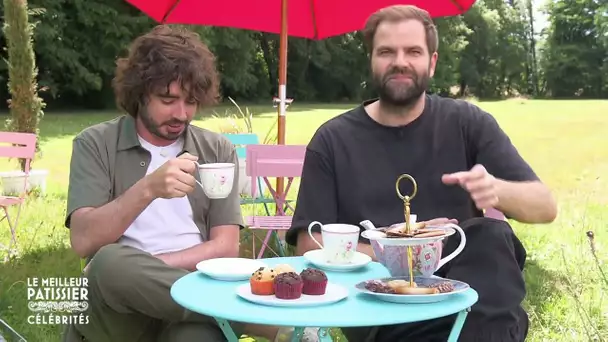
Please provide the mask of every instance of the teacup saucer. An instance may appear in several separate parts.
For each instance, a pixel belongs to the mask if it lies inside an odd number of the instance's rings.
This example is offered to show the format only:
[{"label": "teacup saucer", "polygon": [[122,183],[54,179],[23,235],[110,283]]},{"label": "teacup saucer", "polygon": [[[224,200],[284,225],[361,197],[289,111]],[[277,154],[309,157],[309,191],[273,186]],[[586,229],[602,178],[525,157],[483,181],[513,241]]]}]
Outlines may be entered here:
[{"label": "teacup saucer", "polygon": [[361,268],[365,266],[372,261],[371,257],[363,253],[359,252],[355,252],[352,262],[347,264],[338,264],[328,263],[325,259],[322,250],[319,249],[306,252],[303,256],[311,263],[320,268],[328,271],[345,272],[352,271]]}]

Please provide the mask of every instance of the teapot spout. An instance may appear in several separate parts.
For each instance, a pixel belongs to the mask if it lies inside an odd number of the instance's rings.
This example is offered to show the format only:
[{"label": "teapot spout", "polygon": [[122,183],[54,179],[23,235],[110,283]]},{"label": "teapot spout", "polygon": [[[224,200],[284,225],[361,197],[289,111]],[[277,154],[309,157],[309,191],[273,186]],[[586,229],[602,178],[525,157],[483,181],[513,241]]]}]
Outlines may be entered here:
[{"label": "teapot spout", "polygon": [[[382,263],[384,262],[384,250],[382,245],[376,241],[372,240],[369,240],[377,260]],[[367,230],[377,230],[377,229],[370,220],[365,220],[360,222],[360,225],[364,227]]]},{"label": "teapot spout", "polygon": [[367,230],[375,230],[377,229],[373,224],[372,222],[368,220],[363,220],[365,221],[361,221],[360,224],[362,226]]}]

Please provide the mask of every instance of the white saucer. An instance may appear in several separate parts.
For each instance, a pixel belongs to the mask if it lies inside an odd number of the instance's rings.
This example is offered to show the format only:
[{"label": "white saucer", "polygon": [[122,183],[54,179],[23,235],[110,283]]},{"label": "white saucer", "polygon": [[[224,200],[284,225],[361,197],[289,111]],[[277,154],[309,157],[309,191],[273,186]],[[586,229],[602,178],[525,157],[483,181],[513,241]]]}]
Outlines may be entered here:
[{"label": "white saucer", "polygon": [[280,299],[273,295],[255,295],[251,293],[251,288],[249,282],[238,287],[236,291],[238,296],[246,300],[254,303],[268,306],[287,307],[307,307],[331,304],[342,300],[348,296],[349,292],[345,287],[332,283],[327,283],[326,293],[323,295],[308,295],[302,294],[300,298],[296,299]]},{"label": "white saucer", "polygon": [[196,269],[208,276],[218,280],[229,281],[240,281],[249,279],[255,271],[262,267],[269,267],[259,260],[244,258],[216,258],[199,262],[196,266]]},{"label": "white saucer", "polygon": [[329,271],[344,272],[355,270],[361,268],[365,266],[372,261],[371,257],[363,253],[359,252],[355,252],[352,262],[348,264],[336,264],[328,263],[324,257],[322,249],[307,251],[303,256],[311,263],[321,269]]}]

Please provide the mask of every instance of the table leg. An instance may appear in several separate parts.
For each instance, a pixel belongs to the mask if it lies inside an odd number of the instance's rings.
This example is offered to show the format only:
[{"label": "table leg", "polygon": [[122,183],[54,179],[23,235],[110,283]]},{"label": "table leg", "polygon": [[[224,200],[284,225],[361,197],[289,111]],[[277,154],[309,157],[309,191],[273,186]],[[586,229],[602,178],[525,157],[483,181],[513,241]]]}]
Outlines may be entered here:
[{"label": "table leg", "polygon": [[[319,339],[318,341],[321,342],[331,342],[333,341],[330,335],[329,330],[328,328],[319,328],[317,335]],[[293,333],[291,342],[300,342],[300,341],[303,336],[304,330],[306,328],[300,327],[296,327]]]},{"label": "table leg", "polygon": [[215,318],[218,324],[228,341],[229,342],[238,342],[239,339],[234,332],[231,327],[227,320],[223,319]]},{"label": "table leg", "polygon": [[291,342],[300,342],[301,339],[303,335],[304,329],[303,327],[295,327],[293,333],[292,337]]},{"label": "table leg", "polygon": [[467,316],[470,311],[470,308],[467,308],[467,309],[460,311],[457,316],[453,326],[450,333],[448,340],[448,342],[457,342],[461,331],[464,324]]},{"label": "table leg", "polygon": [[331,342],[333,341],[331,337],[330,332],[328,328],[319,328],[318,332],[317,334],[319,338],[319,342]]}]

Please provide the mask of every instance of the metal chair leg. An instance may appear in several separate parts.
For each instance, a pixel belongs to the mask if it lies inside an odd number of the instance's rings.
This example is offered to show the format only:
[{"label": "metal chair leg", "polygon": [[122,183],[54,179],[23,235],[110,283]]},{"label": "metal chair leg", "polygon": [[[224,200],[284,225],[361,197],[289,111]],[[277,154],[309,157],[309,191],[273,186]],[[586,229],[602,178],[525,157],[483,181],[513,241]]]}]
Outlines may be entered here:
[{"label": "metal chair leg", "polygon": [[6,219],[8,223],[11,235],[7,251],[7,255],[5,261],[10,259],[14,249],[18,248],[17,247],[16,230],[17,230],[22,204],[19,204],[18,207],[16,218],[12,221],[8,211],[8,207],[4,206],[2,208],[4,211],[4,217],[0,221]]},{"label": "metal chair leg", "polygon": [[[4,321],[1,318],[0,320],[0,326],[3,326],[11,332],[17,339],[15,339],[15,341],[20,342],[26,342],[26,339],[19,334],[11,327]],[[0,340],[1,342],[3,338],[1,334],[0,336]]]}]

